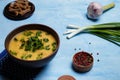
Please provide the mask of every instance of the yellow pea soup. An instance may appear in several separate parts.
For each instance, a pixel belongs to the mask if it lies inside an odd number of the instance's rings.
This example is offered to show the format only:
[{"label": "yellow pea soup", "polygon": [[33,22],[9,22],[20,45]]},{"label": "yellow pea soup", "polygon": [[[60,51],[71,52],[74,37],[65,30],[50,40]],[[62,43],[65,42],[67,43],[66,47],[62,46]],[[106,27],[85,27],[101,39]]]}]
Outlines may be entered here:
[{"label": "yellow pea soup", "polygon": [[22,32],[21,32],[15,35],[11,40],[9,46],[9,50],[10,54],[16,57],[17,58],[25,60],[37,60],[42,59],[50,55],[56,50],[57,44],[55,38],[49,33],[45,31],[39,30],[27,30]]}]

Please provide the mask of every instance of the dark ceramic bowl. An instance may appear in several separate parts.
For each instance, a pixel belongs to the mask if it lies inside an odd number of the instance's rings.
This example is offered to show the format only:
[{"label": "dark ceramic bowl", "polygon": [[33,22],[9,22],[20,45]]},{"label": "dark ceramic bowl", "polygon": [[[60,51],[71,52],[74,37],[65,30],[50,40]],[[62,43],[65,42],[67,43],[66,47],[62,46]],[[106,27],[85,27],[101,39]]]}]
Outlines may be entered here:
[{"label": "dark ceramic bowl", "polygon": [[83,51],[81,52],[76,53],[73,57],[73,66],[74,70],[76,70],[78,72],[86,72],[90,71],[93,65],[93,63],[94,59],[93,59],[92,55],[86,52]]},{"label": "dark ceramic bowl", "polygon": [[17,16],[11,12],[10,13],[9,8],[10,4],[16,2],[14,1],[12,2],[9,3],[9,5],[8,3],[4,9],[3,13],[5,17],[9,18],[7,19],[16,20],[22,20],[30,17],[30,15],[31,17],[35,10],[35,7],[33,3],[31,2],[29,2],[29,4],[31,7],[31,11],[26,13],[27,14],[25,14],[21,16],[22,15],[17,15]]},{"label": "dark ceramic bowl", "polygon": [[[59,48],[60,40],[58,35],[55,30],[54,30],[48,26],[41,24],[26,24],[28,25],[24,25],[17,28],[10,32],[6,38],[5,43],[5,49],[7,50],[8,54],[9,57],[13,60],[19,63],[24,66],[30,67],[37,68],[41,67],[47,64],[53,59],[57,52]],[[18,33],[23,32],[21,31],[25,31],[26,30],[42,30],[47,32],[53,35],[57,42],[57,47],[55,51],[49,56],[45,58],[38,60],[25,60],[19,59],[10,54],[9,50],[8,49],[9,44],[11,39]]]}]

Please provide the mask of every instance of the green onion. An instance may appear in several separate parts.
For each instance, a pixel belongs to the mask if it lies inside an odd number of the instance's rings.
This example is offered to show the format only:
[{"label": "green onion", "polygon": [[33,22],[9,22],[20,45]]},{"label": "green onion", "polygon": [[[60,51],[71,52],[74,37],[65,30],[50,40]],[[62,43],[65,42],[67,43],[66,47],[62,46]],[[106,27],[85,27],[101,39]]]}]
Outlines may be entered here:
[{"label": "green onion", "polygon": [[38,54],[38,56],[36,58],[36,60],[42,59],[43,55],[43,53],[42,53]]},{"label": "green onion", "polygon": [[21,57],[21,59],[27,59],[32,57],[32,54],[23,54]]},{"label": "green onion", "polygon": [[57,44],[58,43],[54,42],[52,44],[52,51],[55,51],[57,46]]},{"label": "green onion", "polygon": [[15,37],[14,40],[16,42],[19,40]]},{"label": "green onion", "polygon": [[72,38],[74,36],[79,33],[88,33],[93,34],[104,39],[109,41],[119,46],[120,46],[120,22],[116,22],[112,23],[106,23],[102,24],[94,25],[89,26],[80,28],[80,27],[74,25],[70,25],[66,28],[70,28],[75,29],[70,31],[65,32],[65,34],[72,33],[66,37],[69,39]]},{"label": "green onion", "polygon": [[11,51],[9,51],[12,55],[17,56],[17,52],[13,51],[9,50]]},{"label": "green onion", "polygon": [[25,41],[23,37],[20,41],[21,43],[20,49],[24,49],[23,48],[25,45]]},{"label": "green onion", "polygon": [[47,38],[43,38],[44,43],[45,42],[48,42],[50,40]]},{"label": "green onion", "polygon": [[25,31],[24,31],[23,35],[28,36],[29,36],[34,33],[28,30],[27,30]]},{"label": "green onion", "polygon": [[45,47],[46,50],[50,50],[50,45],[48,45],[46,46]]},{"label": "green onion", "polygon": [[42,32],[43,31],[40,31],[36,32],[36,34],[37,38],[39,36],[41,36]]},{"label": "green onion", "polygon": [[26,42],[25,49],[25,51],[30,51],[34,52],[39,49],[41,49],[41,48],[43,45],[42,40],[41,40],[37,37],[35,36],[30,37]]},{"label": "green onion", "polygon": [[25,40],[26,39],[22,38],[21,37],[20,42],[25,42]]},{"label": "green onion", "polygon": [[21,42],[20,49],[24,49],[26,51],[30,51],[35,52],[36,50],[43,49],[43,43],[41,39],[40,39],[36,36],[30,36],[32,37],[27,37],[29,38],[25,41],[23,38],[19,41]]}]

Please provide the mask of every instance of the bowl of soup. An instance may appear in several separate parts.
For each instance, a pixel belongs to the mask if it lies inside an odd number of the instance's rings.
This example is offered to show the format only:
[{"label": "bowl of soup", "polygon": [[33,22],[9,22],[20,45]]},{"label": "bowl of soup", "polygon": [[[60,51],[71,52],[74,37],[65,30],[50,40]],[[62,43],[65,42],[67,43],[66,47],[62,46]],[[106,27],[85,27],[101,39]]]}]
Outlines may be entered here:
[{"label": "bowl of soup", "polygon": [[9,57],[13,60],[19,63],[24,66],[29,67],[37,68],[42,67],[46,65],[54,58],[58,51],[60,42],[59,36],[57,32],[53,29],[50,27],[46,25],[40,24],[25,24],[27,25],[23,25],[19,27],[18,27],[12,31],[8,34],[5,40],[5,48],[7,51]]}]

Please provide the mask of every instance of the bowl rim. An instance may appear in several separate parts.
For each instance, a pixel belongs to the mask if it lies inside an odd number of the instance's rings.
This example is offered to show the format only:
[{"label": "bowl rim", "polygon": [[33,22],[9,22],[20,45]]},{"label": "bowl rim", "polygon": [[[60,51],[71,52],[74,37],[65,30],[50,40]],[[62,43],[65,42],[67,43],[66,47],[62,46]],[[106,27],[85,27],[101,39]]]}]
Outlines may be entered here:
[{"label": "bowl rim", "polygon": [[[90,67],[93,65],[94,61],[94,60],[93,56],[89,53],[84,51],[80,51],[80,52],[75,53],[73,57],[73,64],[78,67],[84,68],[87,67],[85,68]],[[92,61],[89,65],[83,66],[85,65],[78,65],[75,61],[75,56],[79,54],[83,54],[81,53],[89,55],[92,59]]]},{"label": "bowl rim", "polygon": [[[60,44],[60,39],[58,34],[54,29],[49,26],[44,24],[33,23],[31,24],[25,24],[18,27],[12,30],[7,36],[5,40],[5,44],[4,42],[5,48],[6,50],[9,55],[14,58],[20,61],[29,62],[35,62],[44,60],[54,55],[55,55],[59,48]],[[10,36],[12,34],[17,30],[22,28],[25,27],[24,30],[27,30],[26,29],[26,27],[31,26],[31,25],[42,26],[47,28],[53,32],[54,32],[56,37],[57,37],[57,41],[56,39],[57,43],[57,47],[55,51],[53,52],[51,52],[53,53],[44,58],[36,60],[26,60],[20,59],[10,54],[8,49],[7,46],[7,40]],[[38,30],[36,29],[27,29],[29,30]],[[23,30],[18,32],[17,33],[24,31]],[[15,35],[11,37],[13,37],[17,34],[13,34]],[[10,41],[12,38],[9,40]],[[44,29],[44,31],[45,31],[45,30]]]}]

